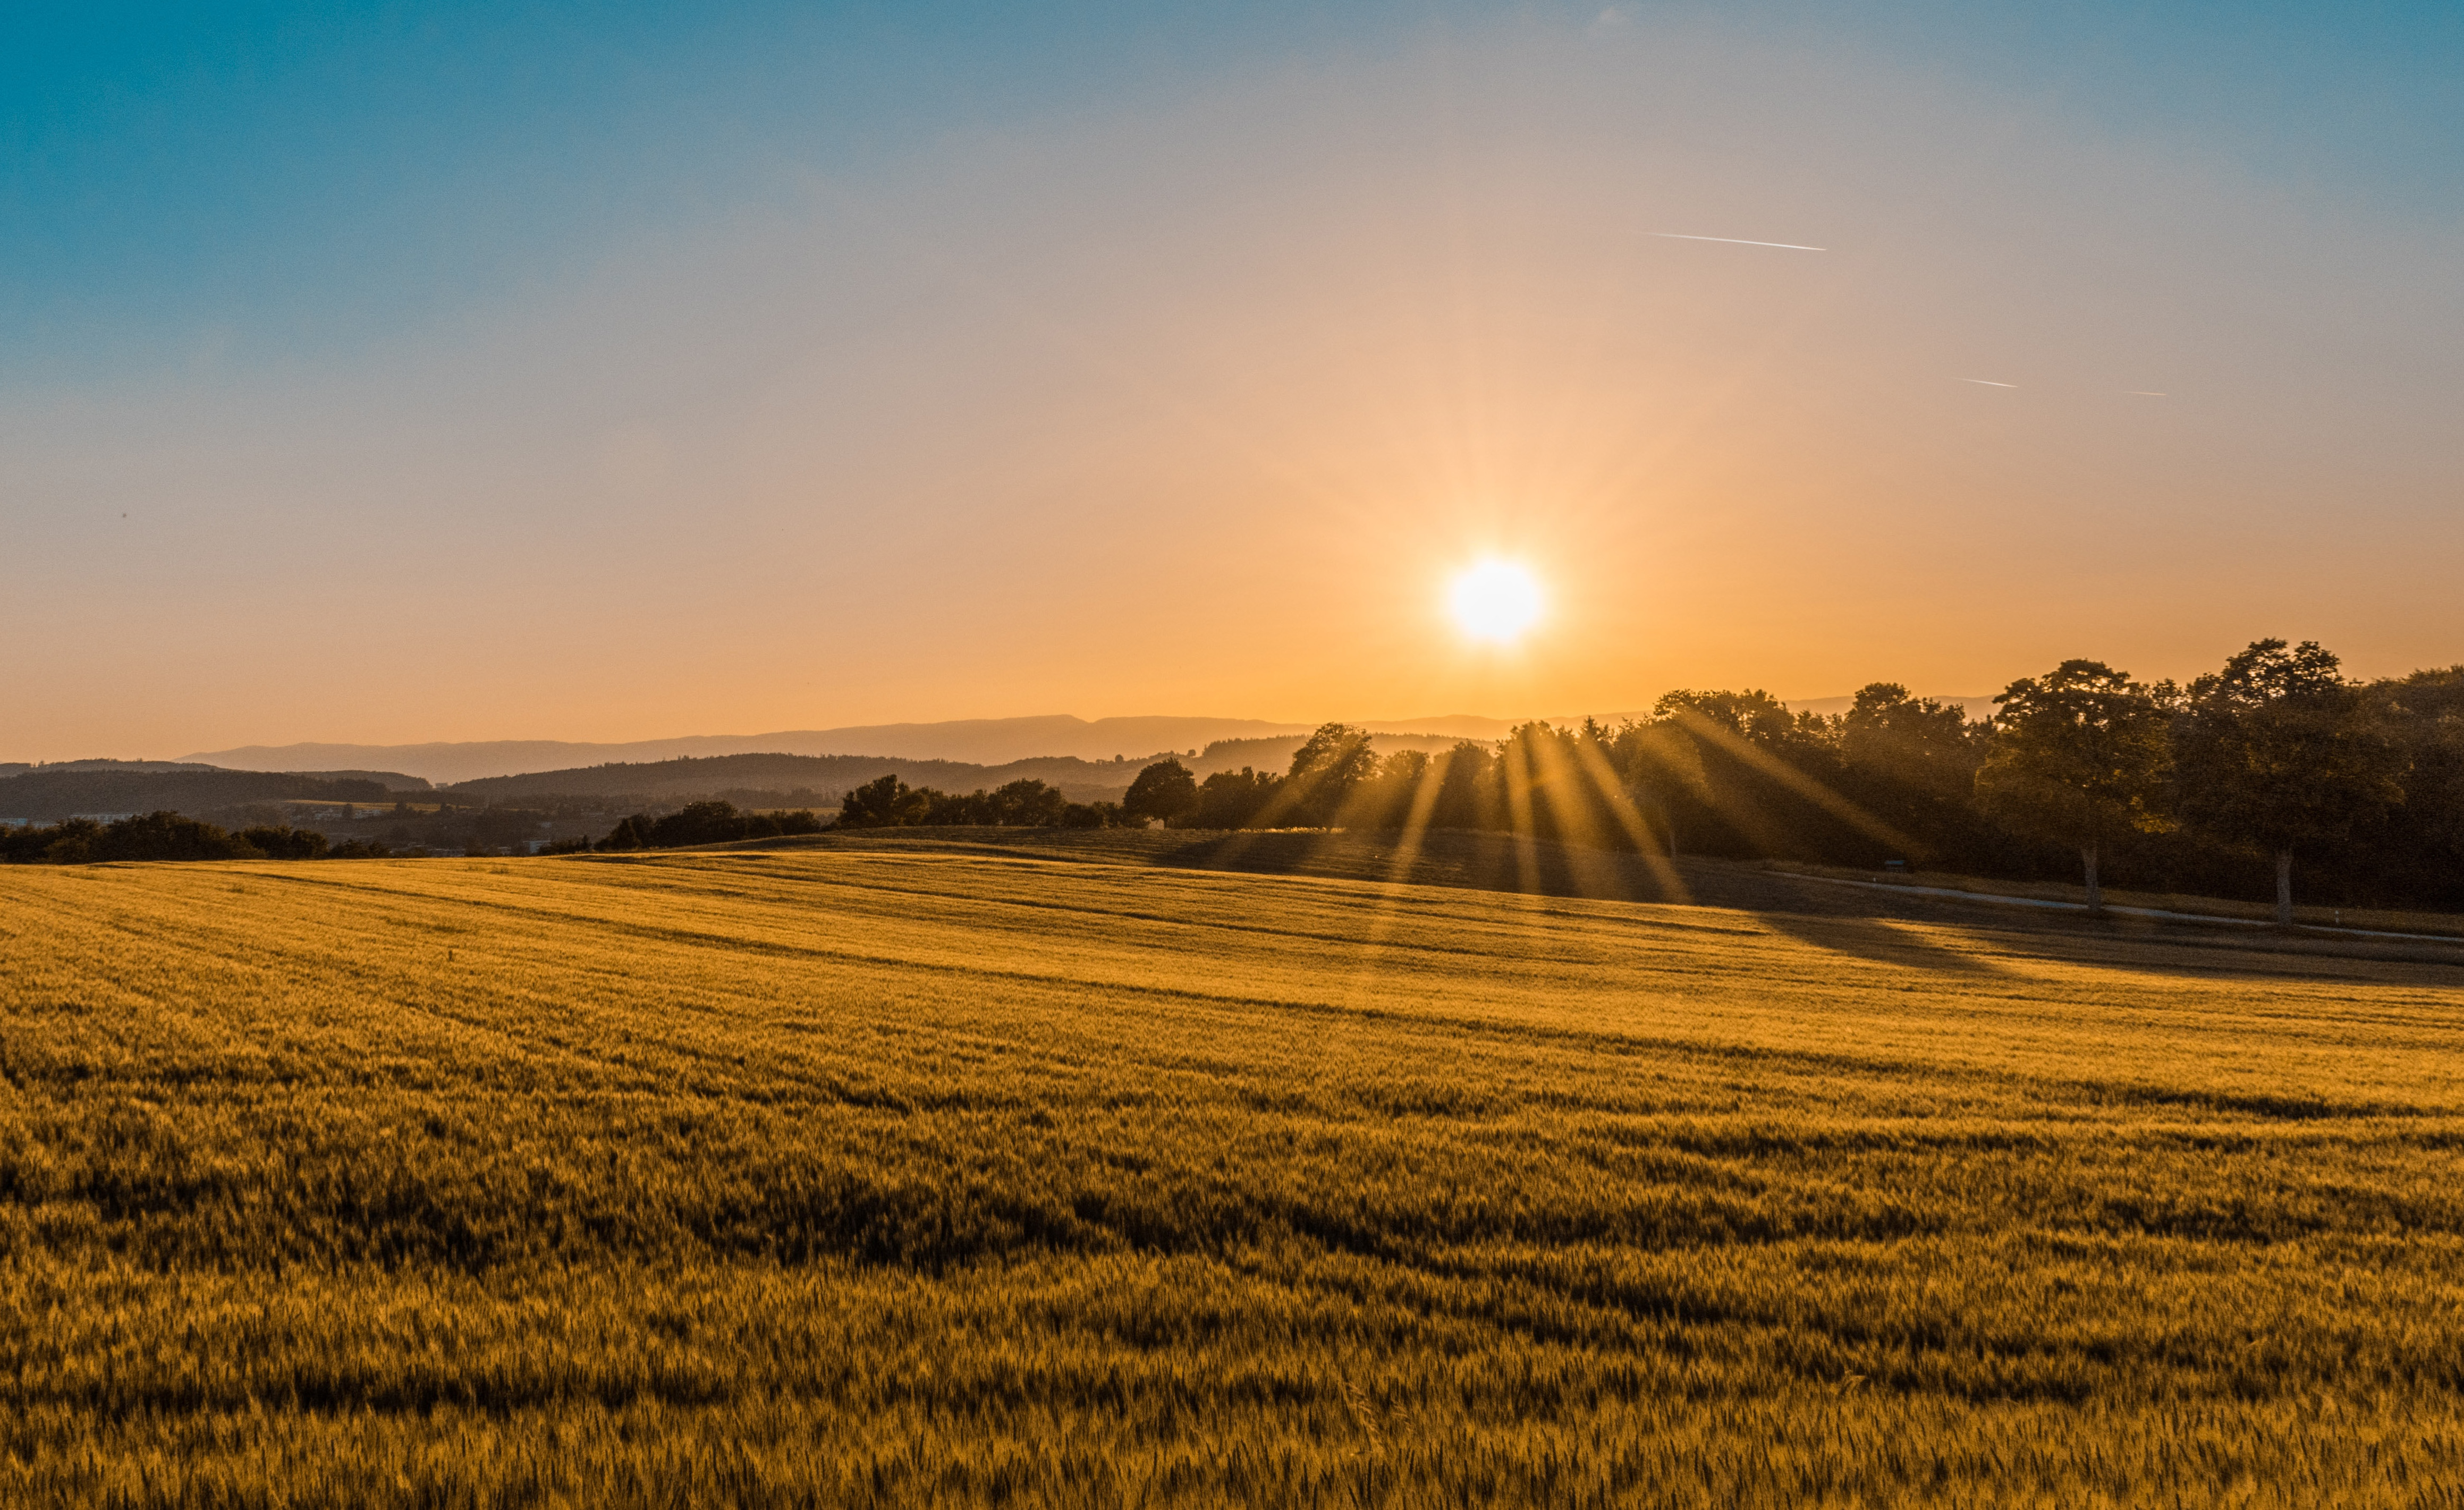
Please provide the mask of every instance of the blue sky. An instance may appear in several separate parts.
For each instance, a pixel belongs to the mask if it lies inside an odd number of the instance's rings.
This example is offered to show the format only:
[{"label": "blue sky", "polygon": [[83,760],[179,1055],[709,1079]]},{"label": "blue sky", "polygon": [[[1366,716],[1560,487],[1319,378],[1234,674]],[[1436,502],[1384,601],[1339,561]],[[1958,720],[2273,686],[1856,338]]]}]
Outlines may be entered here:
[{"label": "blue sky", "polygon": [[[1408,4],[1193,6],[353,5],[21,6],[0,63],[0,343],[11,381],[95,374],[233,322],[265,343],[344,341],[547,276],[627,230],[761,198],[792,171],[894,172],[901,156],[945,135],[1137,104],[1233,70],[1384,49],[1518,8]],[[2327,190],[2399,216],[2453,217],[2464,202],[2464,7],[2452,5],[1727,5],[1708,12],[1810,47],[1844,41],[2093,117],[2120,131],[2191,139],[2265,175]],[[1541,6],[1523,12],[1580,18],[1597,8]],[[1627,4],[1636,16],[1707,12]]]}]

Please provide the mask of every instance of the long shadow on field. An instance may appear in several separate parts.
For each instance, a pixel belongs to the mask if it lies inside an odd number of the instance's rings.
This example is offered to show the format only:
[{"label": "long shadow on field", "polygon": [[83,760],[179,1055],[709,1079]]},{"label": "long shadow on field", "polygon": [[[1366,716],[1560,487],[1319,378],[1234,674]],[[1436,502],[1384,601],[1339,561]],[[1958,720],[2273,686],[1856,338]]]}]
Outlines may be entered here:
[{"label": "long shadow on field", "polygon": [[1727,908],[1753,914],[1759,924],[1827,950],[1866,959],[1977,977],[2004,974],[2002,966],[1892,927],[1894,921],[1986,929],[2005,940],[2035,939],[2043,952],[2142,973],[2183,976],[2322,974],[2323,959],[2464,968],[2464,952],[2448,945],[2280,936],[2241,930],[2119,917],[2105,920],[1881,888],[1832,885],[1745,862],[1691,859],[1651,863],[1632,854],[1481,831],[1428,830],[1399,866],[1398,835],[1322,830],[1192,831],[947,828],[873,830],[706,846],[714,850],[821,850],[1004,853],[1046,859],[1422,886],[1559,897]]},{"label": "long shadow on field", "polygon": [[1434,831],[1424,834],[1409,864],[1398,875],[1395,839],[1332,831],[1253,831],[1186,837],[1156,849],[1150,863],[1179,867],[1266,874],[1301,875],[1601,900],[1661,903],[1685,901],[1634,857],[1597,849],[1493,834]]},{"label": "long shadow on field", "polygon": [[1991,977],[2009,973],[1991,960],[1943,946],[1877,917],[1810,916],[1793,912],[1757,912],[1754,920],[1771,930],[1829,952],[1852,955],[1868,960],[1931,972]]}]

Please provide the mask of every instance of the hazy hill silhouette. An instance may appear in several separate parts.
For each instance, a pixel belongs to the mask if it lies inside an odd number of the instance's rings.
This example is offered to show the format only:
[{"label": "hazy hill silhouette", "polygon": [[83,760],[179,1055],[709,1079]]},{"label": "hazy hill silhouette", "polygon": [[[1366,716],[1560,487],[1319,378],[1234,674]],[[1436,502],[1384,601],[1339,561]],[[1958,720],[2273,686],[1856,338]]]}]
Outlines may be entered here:
[{"label": "hazy hill silhouette", "polygon": [[[241,747],[183,757],[221,767],[274,771],[381,768],[412,773],[438,783],[584,768],[608,763],[653,763],[681,758],[759,754],[843,755],[997,765],[1042,757],[1068,757],[1107,764],[1116,755],[1139,761],[1166,754],[1187,755],[1218,740],[1305,736],[1314,724],[1201,716],[1139,716],[1086,720],[1068,714],[777,732],[748,735],[704,735],[614,743],[530,740],[446,742],[388,746],[324,743]],[[1375,732],[1490,739],[1506,733],[1511,720],[1457,714],[1363,725]]]},{"label": "hazy hill silhouette", "polygon": [[998,764],[1027,758],[1071,756],[1091,762],[1196,750],[1213,739],[1307,733],[1309,726],[1250,719],[1168,716],[1087,719],[1056,715],[789,731],[743,735],[702,735],[612,743],[534,740],[444,742],[393,746],[320,744],[243,747],[187,756],[218,765],[268,770],[382,766],[413,772],[440,783],[623,763],[645,764],[683,758],[764,754],[814,756],[842,755]]},{"label": "hazy hill silhouette", "polygon": [[888,774],[912,785],[957,793],[992,788],[1022,777],[1043,780],[1075,801],[1117,800],[1134,778],[1141,761],[1091,761],[1067,756],[1017,760],[997,765],[875,756],[750,754],[646,762],[626,762],[468,780],[447,789],[455,800],[502,804],[556,798],[599,798],[671,801],[721,795],[767,793],[799,801],[834,802],[849,790]]},{"label": "hazy hill silhouette", "polygon": [[427,782],[389,773],[278,773],[188,769],[157,771],[116,769],[58,769],[46,767],[0,778],[0,821],[50,822],[73,817],[143,813],[165,810],[194,815],[242,803],[307,799],[335,802],[380,803],[394,801],[396,790],[425,789]]}]

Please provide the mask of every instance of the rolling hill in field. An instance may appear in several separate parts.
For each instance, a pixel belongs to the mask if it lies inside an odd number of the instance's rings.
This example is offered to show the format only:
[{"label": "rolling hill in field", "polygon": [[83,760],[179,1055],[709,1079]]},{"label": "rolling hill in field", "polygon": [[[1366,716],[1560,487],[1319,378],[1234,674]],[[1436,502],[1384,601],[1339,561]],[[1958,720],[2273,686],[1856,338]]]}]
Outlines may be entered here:
[{"label": "rolling hill in field", "polygon": [[0,1499],[38,1504],[2416,1504],[2464,1473],[2464,1204],[2452,1174],[2464,1114],[2464,967],[2003,915],[1702,863],[1670,867],[1462,834],[1421,851],[1237,834],[1203,854],[1164,834],[974,843],[960,836],[827,839],[804,847],[546,860],[23,867],[0,871]]}]

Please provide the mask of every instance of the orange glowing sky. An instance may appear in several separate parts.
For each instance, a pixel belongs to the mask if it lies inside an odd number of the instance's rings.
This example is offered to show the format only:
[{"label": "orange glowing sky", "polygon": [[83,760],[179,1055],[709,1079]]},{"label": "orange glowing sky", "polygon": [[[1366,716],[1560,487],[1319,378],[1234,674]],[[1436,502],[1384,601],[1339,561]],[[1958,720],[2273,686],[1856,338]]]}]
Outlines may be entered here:
[{"label": "orange glowing sky", "polygon": [[[1411,31],[1376,45],[1225,66],[1196,86],[1032,112],[997,129],[951,129],[860,168],[781,160],[750,189],[601,233],[583,249],[376,331],[297,343],[210,323],[109,369],[15,376],[0,395],[0,502],[11,539],[0,759],[163,755],[242,743],[661,735],[1031,713],[1199,712],[1292,720],[1629,711],[1672,687],[1756,686],[1810,698],[1889,678],[1933,693],[1984,693],[2073,654],[2186,677],[2259,635],[2322,639],[2366,675],[2462,660],[2464,283],[2456,215],[2262,176],[2194,130],[2131,129],[1882,53],[1616,15]],[[1449,580],[1491,556],[1523,562],[1547,587],[1546,615],[1510,646],[1472,643],[1447,612]],[[1661,232],[1799,243],[1820,252],[1674,238]]]}]

